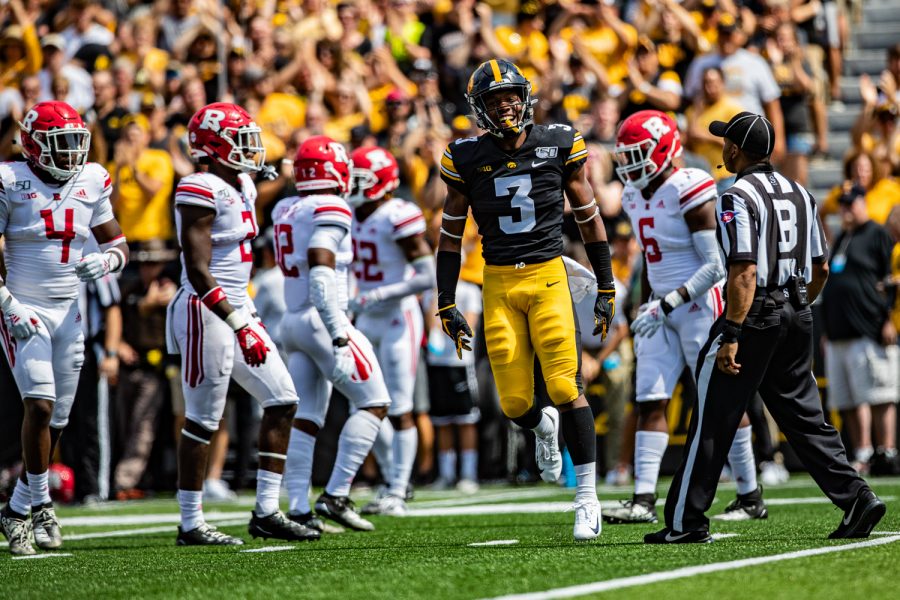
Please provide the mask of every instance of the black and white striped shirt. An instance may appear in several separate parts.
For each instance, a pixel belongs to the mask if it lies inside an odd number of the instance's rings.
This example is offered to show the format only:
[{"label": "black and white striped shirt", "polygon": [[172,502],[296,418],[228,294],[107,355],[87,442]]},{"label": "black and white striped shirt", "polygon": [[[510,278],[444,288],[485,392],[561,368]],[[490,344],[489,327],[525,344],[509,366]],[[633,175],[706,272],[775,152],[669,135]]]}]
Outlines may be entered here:
[{"label": "black and white striped shirt", "polygon": [[756,165],[740,174],[736,183],[720,196],[717,203],[718,237],[728,265],[734,262],[754,262],[757,266],[757,286],[770,289],[785,284],[793,277],[803,277],[808,284],[812,278],[812,263],[824,263],[827,258],[827,246],[815,199],[802,186],[774,171],[770,165]]}]

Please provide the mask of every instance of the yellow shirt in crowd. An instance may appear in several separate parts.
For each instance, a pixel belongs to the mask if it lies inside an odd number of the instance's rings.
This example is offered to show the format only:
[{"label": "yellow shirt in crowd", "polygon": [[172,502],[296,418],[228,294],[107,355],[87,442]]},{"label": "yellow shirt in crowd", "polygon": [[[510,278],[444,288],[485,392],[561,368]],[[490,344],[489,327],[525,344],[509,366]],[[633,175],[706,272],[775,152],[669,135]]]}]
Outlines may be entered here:
[{"label": "yellow shirt in crowd", "polygon": [[[865,195],[869,218],[882,225],[886,222],[891,209],[896,205],[900,204],[900,183],[892,178],[885,178],[878,181]],[[821,211],[822,218],[828,215],[839,213],[839,199],[842,192],[842,186],[838,185],[831,190],[823,203]]]},{"label": "yellow shirt in crowd", "polygon": [[[697,110],[692,106],[687,108],[686,115],[689,121],[697,120],[698,126],[704,130],[708,130],[710,123],[716,120],[727,122],[735,115],[743,110],[739,104],[729,97],[723,96],[719,101],[701,111],[699,115],[694,114]],[[689,145],[691,150],[704,158],[712,167],[722,162],[722,146],[711,142],[693,142]],[[717,181],[732,175],[723,169],[713,169],[711,174]]]},{"label": "yellow shirt in crowd", "polygon": [[304,99],[294,94],[275,92],[267,95],[262,104],[256,117],[256,123],[263,129],[268,131],[283,140],[287,140],[295,130],[305,125],[306,103]]},{"label": "yellow shirt in crowd", "polygon": [[[601,26],[585,30],[578,35],[594,58],[606,68],[610,84],[619,84],[627,78],[627,64],[633,53],[633,49],[618,53],[619,40],[612,28]],[[627,35],[629,48],[634,48],[637,43],[638,37],[637,29],[628,24],[624,24]],[[569,41],[577,34],[572,27],[566,27],[559,33],[565,41]]]},{"label": "yellow shirt in crowd", "polygon": [[135,179],[131,167],[124,167],[117,172],[114,163],[107,166],[115,185],[118,187],[118,199],[115,205],[116,216],[124,234],[129,241],[145,241],[156,238],[167,240],[173,237],[171,206],[170,200],[173,192],[174,178],[174,167],[167,151],[149,148],[142,152],[135,165],[137,171],[163,183],[162,187],[152,198],[148,198]]}]

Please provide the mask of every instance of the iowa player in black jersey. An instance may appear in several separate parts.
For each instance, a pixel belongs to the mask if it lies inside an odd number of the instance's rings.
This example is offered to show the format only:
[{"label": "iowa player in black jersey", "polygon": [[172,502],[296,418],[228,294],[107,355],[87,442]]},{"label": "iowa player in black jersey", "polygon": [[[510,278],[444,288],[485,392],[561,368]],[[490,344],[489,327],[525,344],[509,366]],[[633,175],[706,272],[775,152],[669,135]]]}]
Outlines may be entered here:
[{"label": "iowa player in black jersey", "polygon": [[[567,125],[534,125],[531,85],[515,64],[496,58],[480,65],[469,80],[467,97],[480,127],[488,132],[482,136],[458,140],[447,147],[441,162],[441,176],[448,185],[437,262],[439,313],[445,332],[454,339],[459,354],[468,349],[471,330],[455,306],[455,291],[459,274],[461,241],[469,208],[483,237],[484,275],[483,299],[486,344],[503,412],[521,426],[534,430],[537,440],[537,461],[543,479],[556,482],[562,469],[556,430],[560,420],[578,478],[574,535],[577,540],[595,539],[600,531],[600,508],[595,489],[595,439],[593,415],[580,388],[580,355],[572,299],[562,258],[564,191],[575,213],[589,258],[599,283],[595,309],[595,334],[605,335],[614,313],[614,287],[605,230],[585,175],[586,146],[580,134]],[[552,407],[539,411],[533,409],[535,353],[539,359],[549,395],[562,414]]]}]

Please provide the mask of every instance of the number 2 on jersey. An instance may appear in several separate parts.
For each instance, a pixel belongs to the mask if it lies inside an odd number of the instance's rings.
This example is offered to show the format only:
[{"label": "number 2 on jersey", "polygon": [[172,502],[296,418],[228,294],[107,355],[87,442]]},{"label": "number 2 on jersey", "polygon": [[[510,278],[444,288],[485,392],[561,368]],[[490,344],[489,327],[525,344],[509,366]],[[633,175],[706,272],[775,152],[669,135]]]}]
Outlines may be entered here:
[{"label": "number 2 on jersey", "polygon": [[250,241],[255,238],[257,234],[256,225],[253,218],[253,213],[250,211],[242,211],[241,215],[243,222],[248,222],[250,225],[250,231],[240,245],[240,250],[242,262],[253,262],[253,256]]},{"label": "number 2 on jersey", "polygon": [[297,266],[287,267],[285,261],[285,256],[294,252],[293,233],[292,225],[287,223],[280,223],[275,225],[275,245],[276,261],[285,277],[289,277],[294,278],[299,277],[299,270]]},{"label": "number 2 on jersey", "polygon": [[520,217],[517,221],[511,216],[503,216],[499,218],[499,224],[502,231],[508,234],[518,234],[532,231],[536,225],[534,200],[528,195],[532,188],[532,183],[530,175],[518,175],[514,176],[499,177],[494,180],[495,194],[498,199],[510,195],[512,189],[516,189],[510,202],[512,208],[518,208],[520,212]]},{"label": "number 2 on jersey", "polygon": [[654,217],[643,217],[638,222],[639,229],[638,234],[644,249],[645,256],[647,263],[655,263],[662,260],[662,254],[658,242],[646,232],[652,230],[655,223]]},{"label": "number 2 on jersey", "polygon": [[354,261],[356,265],[355,273],[358,279],[369,282],[379,282],[383,280],[384,274],[378,267],[378,256],[377,245],[372,242],[353,240],[354,252]]},{"label": "number 2 on jersey", "polygon": [[67,263],[69,259],[71,241],[75,239],[76,235],[74,228],[74,209],[69,208],[64,210],[64,229],[60,230],[56,230],[53,215],[53,211],[49,209],[40,210],[40,216],[44,219],[46,237],[51,240],[62,240],[61,263]]}]

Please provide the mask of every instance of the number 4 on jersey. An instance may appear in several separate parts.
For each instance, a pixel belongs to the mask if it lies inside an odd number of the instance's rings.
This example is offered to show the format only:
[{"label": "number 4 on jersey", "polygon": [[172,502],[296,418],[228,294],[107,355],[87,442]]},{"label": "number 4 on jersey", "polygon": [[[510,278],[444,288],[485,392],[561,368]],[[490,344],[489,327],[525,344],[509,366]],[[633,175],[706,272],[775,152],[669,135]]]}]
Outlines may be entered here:
[{"label": "number 4 on jersey", "polygon": [[64,212],[64,229],[60,230],[56,230],[52,209],[47,209],[41,210],[40,214],[44,221],[46,237],[51,240],[62,240],[61,263],[68,263],[69,259],[71,242],[75,239],[76,235],[74,228],[74,209],[68,207]]}]

